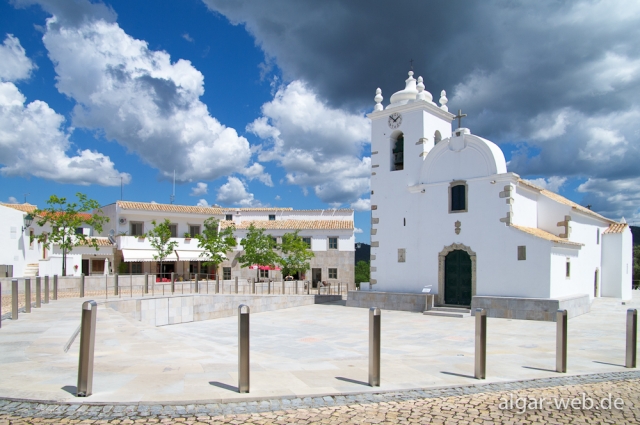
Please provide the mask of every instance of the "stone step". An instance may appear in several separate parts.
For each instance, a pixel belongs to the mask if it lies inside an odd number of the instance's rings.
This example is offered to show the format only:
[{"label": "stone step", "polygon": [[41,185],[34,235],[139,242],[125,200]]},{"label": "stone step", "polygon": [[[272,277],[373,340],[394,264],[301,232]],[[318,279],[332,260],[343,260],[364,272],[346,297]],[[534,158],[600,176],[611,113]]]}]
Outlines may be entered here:
[{"label": "stone step", "polygon": [[429,311],[453,312],[456,313],[469,313],[472,311],[468,308],[460,307],[455,307],[435,306],[437,307],[434,307]]},{"label": "stone step", "polygon": [[434,311],[433,309],[431,310],[425,311],[424,310],[423,315],[437,316],[444,317],[451,317],[460,318],[471,317],[471,316],[470,312],[464,312],[464,310],[460,312],[436,311],[438,310]]}]

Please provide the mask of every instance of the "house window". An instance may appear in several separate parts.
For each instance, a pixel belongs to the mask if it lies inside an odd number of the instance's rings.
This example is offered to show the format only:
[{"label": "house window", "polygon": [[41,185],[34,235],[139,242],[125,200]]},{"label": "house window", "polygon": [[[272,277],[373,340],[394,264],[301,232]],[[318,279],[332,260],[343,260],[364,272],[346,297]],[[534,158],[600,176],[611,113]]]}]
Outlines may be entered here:
[{"label": "house window", "polygon": [[276,218],[275,214],[270,214],[268,217],[269,221],[275,221],[276,219]]},{"label": "house window", "polygon": [[143,222],[130,222],[130,235],[133,236],[138,236],[143,235],[144,231],[143,228]]},{"label": "house window", "polygon": [[190,225],[189,228],[189,234],[193,237],[200,235],[200,225]]},{"label": "house window", "polygon": [[598,227],[597,232],[597,244],[600,244],[600,230]]},{"label": "house window", "polygon": [[260,278],[268,278],[269,276],[269,270],[260,270]]},{"label": "house window", "polygon": [[338,277],[337,268],[328,268],[328,278],[331,279],[337,279]]},{"label": "house window", "polygon": [[75,229],[75,233],[76,235],[80,235],[84,233],[82,227],[80,227]]},{"label": "house window", "polygon": [[223,267],[223,280],[231,280],[231,267]]},{"label": "house window", "polygon": [[336,237],[329,237],[329,249],[338,249],[338,238]]},{"label": "house window", "polygon": [[442,138],[441,134],[437,129],[434,134],[434,145],[440,142]]},{"label": "house window", "polygon": [[392,152],[391,159],[392,157],[391,171],[403,170],[404,166],[404,136],[401,132],[396,139],[391,139],[391,146]]},{"label": "house window", "polygon": [[278,238],[274,236],[270,236],[271,239],[273,243],[273,245],[277,245],[278,241]]},{"label": "house window", "polygon": [[523,261],[526,260],[526,246],[518,246],[517,249],[517,256],[519,261]]},{"label": "house window", "polygon": [[570,270],[571,272],[570,264],[571,266],[570,260],[568,257],[566,260],[566,278],[570,278]]},{"label": "house window", "polygon": [[172,238],[176,238],[177,236],[177,224],[170,224],[169,226]]},{"label": "house window", "polygon": [[226,214],[225,216],[225,220],[227,221],[231,221],[233,220],[232,215],[233,214]]},{"label": "house window", "polygon": [[455,181],[450,184],[449,191],[449,212],[467,212],[467,186],[466,182],[462,181]]},{"label": "house window", "polygon": [[131,262],[130,265],[131,274],[142,274],[143,272],[143,266],[142,262]]},{"label": "house window", "polygon": [[304,242],[310,250],[311,247],[311,238],[309,237],[302,237],[303,242]]}]

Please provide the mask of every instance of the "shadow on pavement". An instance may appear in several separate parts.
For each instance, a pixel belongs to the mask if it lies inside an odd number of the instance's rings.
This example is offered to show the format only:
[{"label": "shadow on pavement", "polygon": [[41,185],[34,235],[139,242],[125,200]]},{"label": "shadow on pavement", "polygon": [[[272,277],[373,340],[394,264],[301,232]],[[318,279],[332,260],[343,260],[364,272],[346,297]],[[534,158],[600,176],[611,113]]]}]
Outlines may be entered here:
[{"label": "shadow on pavement", "polygon": [[523,366],[521,367],[526,368],[528,369],[541,371],[550,372],[558,372],[555,370],[542,368],[527,366]]},{"label": "shadow on pavement", "polygon": [[63,386],[61,389],[75,396],[76,396],[77,392],[77,387],[75,386],[66,385],[68,386]]},{"label": "shadow on pavement", "polygon": [[476,380],[475,376],[468,375],[456,373],[444,371],[440,371],[440,373],[455,376],[462,377]]},{"label": "shadow on pavement", "polygon": [[235,392],[238,392],[238,387],[226,384],[216,381],[210,381],[209,384],[220,388]]},{"label": "shadow on pavement", "polygon": [[366,386],[368,386],[370,385],[366,382],[356,380],[348,378],[342,377],[335,377],[335,379],[340,380],[346,382],[353,383]]}]

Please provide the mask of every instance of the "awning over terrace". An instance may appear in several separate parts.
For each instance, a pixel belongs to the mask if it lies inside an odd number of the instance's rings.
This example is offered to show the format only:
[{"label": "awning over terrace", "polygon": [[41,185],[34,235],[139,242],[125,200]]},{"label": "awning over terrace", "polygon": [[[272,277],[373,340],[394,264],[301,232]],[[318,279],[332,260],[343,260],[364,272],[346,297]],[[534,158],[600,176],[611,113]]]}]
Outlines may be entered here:
[{"label": "awning over terrace", "polygon": [[[153,258],[157,255],[157,251],[153,250],[133,249],[122,249],[123,256],[125,262],[146,262],[159,261]],[[175,252],[163,259],[163,261],[178,261],[178,258]]]}]

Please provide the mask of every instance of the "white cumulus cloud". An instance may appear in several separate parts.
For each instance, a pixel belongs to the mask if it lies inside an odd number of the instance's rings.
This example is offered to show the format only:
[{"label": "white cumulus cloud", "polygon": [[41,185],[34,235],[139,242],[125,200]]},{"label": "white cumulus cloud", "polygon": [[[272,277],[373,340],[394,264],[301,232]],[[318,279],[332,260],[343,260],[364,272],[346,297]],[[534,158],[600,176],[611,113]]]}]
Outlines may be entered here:
[{"label": "white cumulus cloud", "polygon": [[265,103],[262,107],[262,116],[247,126],[247,130],[265,140],[258,158],[263,161],[277,161],[286,171],[286,182],[304,187],[313,187],[315,193],[321,200],[330,204],[339,204],[356,201],[360,195],[369,190],[370,166],[370,157],[361,157],[363,147],[369,142],[370,126],[367,117],[327,106],[303,81],[294,81],[277,91],[272,101]]},{"label": "white cumulus cloud", "polygon": [[9,33],[0,47],[0,81],[16,81],[28,78],[36,65],[27,57],[24,49],[17,38]]},{"label": "white cumulus cloud", "polygon": [[147,163],[169,178],[175,169],[177,179],[184,181],[192,179],[213,179],[236,172],[242,172],[251,156],[250,144],[232,128],[226,127],[209,114],[207,107],[200,99],[204,92],[204,76],[187,60],[172,61],[168,53],[149,49],[147,42],[130,37],[114,22],[90,15],[79,22],[68,25],[67,12],[51,8],[64,16],[55,15],[47,20],[47,28],[43,40],[56,71],[58,90],[76,101],[73,116],[73,125],[102,132],[107,139],[114,140],[139,156]]},{"label": "white cumulus cloud", "polygon": [[356,211],[366,211],[370,210],[370,199],[366,199],[360,198],[355,202],[351,203],[351,208],[355,210]]},{"label": "white cumulus cloud", "polygon": [[11,204],[17,204],[18,202],[17,198],[13,197],[14,196],[9,196],[8,199],[8,203]]},{"label": "white cumulus cloud", "polygon": [[[25,97],[13,83],[0,81],[0,166],[0,174],[6,176],[26,176],[30,175],[47,179],[62,183],[71,183],[83,185],[96,184],[107,186],[118,185],[121,176],[123,183],[129,183],[131,178],[130,174],[118,172],[109,157],[88,149],[76,151],[74,157],[67,154],[71,147],[69,139],[70,135],[64,128],[65,117],[55,112],[46,102],[38,100],[27,103]],[[25,78],[33,68],[17,38],[7,36],[4,45],[11,48],[0,48],[0,64],[5,62],[22,65],[18,66],[12,65],[9,70],[2,71],[2,79],[13,78],[18,79]]]},{"label": "white cumulus cloud", "polygon": [[363,230],[359,228],[354,228],[354,233],[359,234],[363,233]]},{"label": "white cumulus cloud", "polygon": [[208,184],[203,182],[198,182],[195,187],[192,187],[191,190],[190,196],[199,196],[204,195],[208,193]]},{"label": "white cumulus cloud", "polygon": [[210,206],[208,202],[204,199],[200,199],[197,203],[196,205],[199,206],[204,207],[208,207]]},{"label": "white cumulus cloud", "polygon": [[250,167],[246,168],[241,173],[250,180],[256,179],[260,181],[267,186],[273,187],[273,183],[271,177],[269,173],[265,173],[264,166],[258,163],[253,163]]},{"label": "white cumulus cloud", "polygon": [[245,207],[259,206],[261,204],[256,200],[254,199],[254,195],[248,192],[245,184],[237,177],[228,177],[227,183],[224,184],[219,188],[216,200],[224,205],[235,205]]},{"label": "white cumulus cloud", "polygon": [[558,192],[559,190],[564,184],[567,180],[567,177],[551,176],[553,177],[545,178],[529,179],[530,182],[538,186],[553,192]]}]

